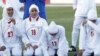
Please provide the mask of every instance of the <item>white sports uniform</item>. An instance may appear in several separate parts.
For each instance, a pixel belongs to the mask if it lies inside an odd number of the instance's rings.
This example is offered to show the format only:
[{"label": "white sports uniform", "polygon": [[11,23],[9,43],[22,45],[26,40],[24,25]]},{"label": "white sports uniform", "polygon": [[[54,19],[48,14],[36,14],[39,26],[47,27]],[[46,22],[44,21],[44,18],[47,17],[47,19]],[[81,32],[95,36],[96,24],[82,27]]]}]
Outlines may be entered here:
[{"label": "white sports uniform", "polygon": [[[40,56],[42,56],[43,55],[41,45],[40,41],[41,42],[40,38],[41,40],[41,35],[43,31],[43,29],[44,31],[47,26],[48,28],[48,24],[45,19],[42,18],[37,15],[35,18],[31,17],[31,16],[24,20],[23,23],[23,33],[24,31],[23,37],[27,37],[28,38],[28,42],[23,44],[28,44],[29,42],[32,46],[36,45],[39,47],[34,51],[33,48],[32,47],[30,48],[26,48],[28,49],[23,51],[25,52],[23,52],[25,56],[29,56],[33,55],[34,52],[35,52],[35,55]],[[29,14],[34,7],[37,11],[38,14],[39,12],[39,8],[34,4],[32,4],[29,9]],[[25,41],[27,40],[22,40]]]},{"label": "white sports uniform", "polygon": [[94,56],[100,56],[100,42],[99,44],[100,40],[100,37],[99,39],[100,35],[100,19],[98,19],[97,18],[96,23],[94,23],[90,21],[89,20],[87,24],[94,29],[95,36],[94,34],[95,37],[94,38],[93,44]]},{"label": "white sports uniform", "polygon": [[78,38],[79,31],[81,22],[87,18],[97,18],[97,13],[95,0],[74,0],[73,7],[75,10],[76,8],[75,15],[75,19],[73,25],[72,38],[72,45],[76,47],[76,45]]},{"label": "white sports uniform", "polygon": [[93,51],[93,44],[94,38],[95,32],[94,34],[94,29],[90,27],[90,26],[86,24],[87,25],[82,26],[84,25],[81,25],[80,32],[79,45],[79,50],[86,50],[83,52],[83,56],[87,56],[91,55],[91,54]]},{"label": "white sports uniform", "polygon": [[[17,17],[15,9],[10,5],[6,5],[4,8],[3,13],[3,17],[0,23],[0,38],[1,36],[0,40],[1,39],[0,43],[1,41],[0,45],[3,46],[7,47],[6,48],[5,52],[4,50],[2,56],[4,55],[11,56],[11,54],[12,52],[12,55],[17,56],[22,56],[22,52],[20,38],[21,40],[20,36],[21,38],[20,32],[21,34],[20,29],[20,27],[19,27],[21,23],[21,19],[20,21],[18,17]],[[9,7],[13,8],[13,10],[14,12],[12,17],[9,17],[7,13],[7,8],[11,8]],[[15,25],[13,22],[9,22],[10,20],[10,18],[14,18],[16,23]],[[19,34],[18,35],[18,33],[19,33]],[[6,54],[5,55],[5,53],[6,53]]]},{"label": "white sports uniform", "polygon": [[[68,54],[68,43],[66,39],[65,32],[65,31],[64,27],[59,25],[55,25],[54,21],[53,23],[52,21],[49,26],[44,32],[42,35],[42,41],[43,45],[42,43],[43,50],[45,50],[46,55],[48,52],[49,56],[54,56],[54,55],[56,51],[55,52],[56,48],[58,51],[57,52],[58,56],[67,56]],[[50,33],[58,33],[54,36],[50,35]]]},{"label": "white sports uniform", "polygon": [[[39,43],[40,38],[43,30],[48,26],[46,20],[45,20],[40,17],[39,17],[34,21],[35,20],[31,21],[30,22],[30,18],[25,19],[24,22],[24,30],[26,34],[24,34],[28,39],[31,44],[31,45],[35,46],[33,45],[38,45],[39,46],[35,51],[35,55],[40,55],[41,56],[42,52],[42,50],[38,43]],[[33,49],[31,48],[29,49],[28,49],[24,51],[24,55],[32,55],[33,53]],[[31,18],[32,20],[32,17]]]}]

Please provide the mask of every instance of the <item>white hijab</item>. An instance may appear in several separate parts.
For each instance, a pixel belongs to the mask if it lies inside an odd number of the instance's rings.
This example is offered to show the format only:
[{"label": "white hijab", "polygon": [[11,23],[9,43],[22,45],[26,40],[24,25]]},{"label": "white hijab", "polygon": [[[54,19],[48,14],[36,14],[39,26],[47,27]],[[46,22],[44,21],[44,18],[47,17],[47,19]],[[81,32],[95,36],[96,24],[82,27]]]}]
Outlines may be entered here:
[{"label": "white hijab", "polygon": [[[29,15],[31,11],[34,7],[37,11],[38,13],[38,15],[36,17],[32,19],[32,21],[36,21],[36,20],[39,16],[39,9],[37,5],[33,4],[32,4],[29,9]],[[32,17],[31,16],[31,18],[32,18]]]},{"label": "white hijab", "polygon": [[51,21],[50,25],[49,25],[47,30],[48,30],[49,33],[58,33],[59,30],[56,23],[53,21]]},{"label": "white hijab", "polygon": [[38,6],[34,4],[32,4],[29,9],[29,14],[31,12],[32,8],[35,8],[39,14],[39,11],[40,13]]},{"label": "white hijab", "polygon": [[[12,18],[17,19],[19,17],[14,7],[9,4],[8,4],[4,7],[2,17],[3,20],[8,20],[6,19]],[[7,12],[7,8],[11,8],[9,7],[13,8],[13,16],[11,17],[9,17]]]}]

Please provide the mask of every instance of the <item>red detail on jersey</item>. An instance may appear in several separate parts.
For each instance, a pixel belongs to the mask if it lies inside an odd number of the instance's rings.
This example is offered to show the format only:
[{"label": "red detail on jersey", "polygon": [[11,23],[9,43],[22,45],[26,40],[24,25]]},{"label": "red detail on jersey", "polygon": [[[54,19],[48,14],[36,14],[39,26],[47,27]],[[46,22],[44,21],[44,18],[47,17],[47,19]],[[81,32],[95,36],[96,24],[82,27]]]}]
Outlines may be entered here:
[{"label": "red detail on jersey", "polygon": [[8,37],[13,37],[13,31],[9,31],[11,32],[8,32]]},{"label": "red detail on jersey", "polygon": [[32,35],[36,35],[36,30],[34,29],[35,30],[30,30],[32,31]]},{"label": "red detail on jersey", "polygon": [[31,15],[29,18],[30,23],[32,20],[31,19]]},{"label": "red detail on jersey", "polygon": [[39,18],[39,15],[36,19],[37,22]]},{"label": "red detail on jersey", "polygon": [[[31,17],[30,15],[29,19],[30,23],[32,21]],[[36,19],[37,22],[39,18],[39,15]]]}]

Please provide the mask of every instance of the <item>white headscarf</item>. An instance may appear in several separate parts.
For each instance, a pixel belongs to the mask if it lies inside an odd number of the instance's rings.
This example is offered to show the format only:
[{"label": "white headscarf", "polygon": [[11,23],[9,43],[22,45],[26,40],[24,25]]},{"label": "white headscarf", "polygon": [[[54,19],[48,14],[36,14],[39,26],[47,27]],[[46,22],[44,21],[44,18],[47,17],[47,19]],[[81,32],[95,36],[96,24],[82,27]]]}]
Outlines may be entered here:
[{"label": "white headscarf", "polygon": [[[8,20],[6,19],[12,18],[17,19],[19,17],[15,9],[12,5],[8,4],[4,7],[2,16],[3,18],[1,19],[5,20],[4,19]],[[13,13],[12,17],[9,17],[7,12],[7,8],[11,8],[9,7],[13,8]]]},{"label": "white headscarf", "polygon": [[59,30],[55,22],[53,20],[48,27],[48,29],[47,29],[49,33],[57,33]]},{"label": "white headscarf", "polygon": [[31,12],[32,8],[35,8],[39,14],[39,11],[40,13],[38,6],[34,4],[32,4],[29,9],[29,14]]}]

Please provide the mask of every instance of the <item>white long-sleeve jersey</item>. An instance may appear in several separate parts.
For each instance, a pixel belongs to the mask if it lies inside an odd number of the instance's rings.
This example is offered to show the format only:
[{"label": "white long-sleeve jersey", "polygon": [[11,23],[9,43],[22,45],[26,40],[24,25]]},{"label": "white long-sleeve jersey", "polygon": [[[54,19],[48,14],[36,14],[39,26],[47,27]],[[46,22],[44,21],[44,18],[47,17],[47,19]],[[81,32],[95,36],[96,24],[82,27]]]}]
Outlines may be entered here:
[{"label": "white long-sleeve jersey", "polygon": [[79,44],[79,48],[80,50],[84,49],[88,49],[92,50],[91,53],[93,50],[93,41],[95,33],[94,35],[94,29],[92,29],[89,25],[85,24],[87,25],[82,26],[84,25],[81,25],[80,32]]},{"label": "white long-sleeve jersey", "polygon": [[[47,26],[48,28],[48,25],[46,21],[47,20],[45,20],[40,17],[39,16],[37,20],[32,20],[32,18],[28,17],[30,18],[25,19],[23,22],[23,33],[24,31],[23,37],[24,37],[28,38],[28,42],[32,44],[33,45],[37,44],[38,45],[43,29],[44,31]],[[23,41],[25,41],[24,39]],[[31,20],[31,21],[30,22],[30,20]]]},{"label": "white long-sleeve jersey", "polygon": [[15,19],[16,23],[15,25],[11,22],[12,23],[7,23],[10,21],[7,19],[2,19],[0,23],[0,43],[1,41],[0,45],[3,46],[4,45],[10,47],[8,46],[20,45],[22,43],[20,41],[21,37],[20,39],[21,36],[20,27],[19,27],[21,23],[21,21],[17,19]]},{"label": "white long-sleeve jersey", "polygon": [[[95,35],[93,43],[94,47],[93,45],[94,51],[94,52],[98,50],[100,50],[100,42],[99,44],[100,40],[100,19],[97,19],[96,23],[94,23],[90,21],[88,21],[88,25],[94,29],[95,33]],[[100,53],[100,52],[99,51],[99,53]]]},{"label": "white long-sleeve jersey", "polygon": [[[42,46],[45,51],[44,51],[45,53],[47,49],[48,54],[49,53],[48,50],[51,49],[58,49],[58,54],[57,52],[58,56],[66,56],[68,52],[68,43],[66,39],[65,32],[65,31],[64,27],[57,25],[58,29],[59,29],[57,34],[54,38],[53,36],[49,34],[48,30],[44,31],[41,38],[43,39],[41,39],[42,41]],[[53,53],[52,52],[52,54],[53,54]],[[51,54],[49,54],[49,55],[50,55]]]}]

